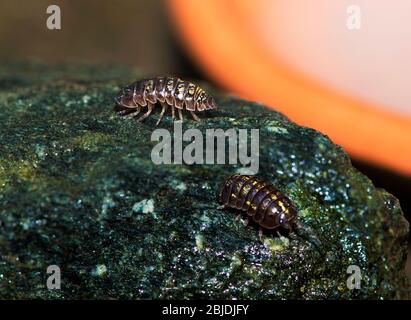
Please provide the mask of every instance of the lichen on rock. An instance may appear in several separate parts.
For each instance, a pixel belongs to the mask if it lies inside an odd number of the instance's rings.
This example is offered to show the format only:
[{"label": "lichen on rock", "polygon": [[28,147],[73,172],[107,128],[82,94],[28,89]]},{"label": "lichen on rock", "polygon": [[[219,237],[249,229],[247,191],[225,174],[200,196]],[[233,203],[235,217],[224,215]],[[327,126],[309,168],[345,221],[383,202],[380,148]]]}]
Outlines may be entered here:
[{"label": "lichen on rock", "polygon": [[[143,75],[119,66],[80,64],[45,65],[37,62],[14,62],[0,65],[0,298],[40,298],[44,299],[93,298],[140,299],[144,298],[287,299],[388,299],[408,297],[408,284],[404,271],[408,234],[408,226],[397,199],[385,191],[374,187],[371,181],[353,167],[346,153],[320,132],[295,124],[279,113],[258,104],[222,95],[215,96],[220,108],[204,115],[199,123],[186,119],[183,129],[196,128],[203,132],[209,128],[228,128],[260,129],[259,175],[286,193],[297,207],[301,229],[286,236],[266,232],[260,242],[256,226],[244,226],[233,212],[219,209],[215,197],[218,185],[226,176],[241,169],[241,165],[155,165],[149,156],[155,143],[150,139],[158,113],[143,123],[119,117],[113,112],[113,97],[119,88]],[[61,269],[61,290],[47,290],[48,265],[58,265]],[[361,288],[352,290],[347,286],[348,266],[358,266],[361,273]],[[172,117],[166,116],[160,126],[173,131]]]}]

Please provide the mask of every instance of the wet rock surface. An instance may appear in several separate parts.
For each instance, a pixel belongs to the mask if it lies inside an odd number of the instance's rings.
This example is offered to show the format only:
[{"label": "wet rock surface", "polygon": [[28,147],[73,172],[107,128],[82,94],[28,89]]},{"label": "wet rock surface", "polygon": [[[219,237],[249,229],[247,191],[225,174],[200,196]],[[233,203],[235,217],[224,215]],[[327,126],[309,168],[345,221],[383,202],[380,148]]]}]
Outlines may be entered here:
[{"label": "wet rock surface", "polygon": [[[0,298],[110,298],[121,299],[166,298],[311,299],[408,298],[408,284],[404,271],[407,247],[408,225],[395,198],[384,190],[376,189],[368,178],[353,168],[346,153],[321,133],[295,124],[279,113],[258,104],[222,95],[215,95],[220,109],[201,115],[201,123],[190,120],[188,113],[182,129],[196,128],[202,131],[212,128],[259,129],[259,175],[285,192],[298,208],[298,229],[289,234],[266,232],[260,241],[256,225],[244,226],[233,211],[218,209],[215,194],[220,182],[228,175],[241,170],[242,165],[189,165],[183,164],[155,165],[151,159],[151,151],[158,142],[150,140],[159,112],[143,123],[117,116],[113,110],[113,97],[120,87],[142,76],[137,70],[111,65],[71,64],[49,66],[36,62],[13,62],[0,65]],[[61,270],[61,290],[47,290],[48,265],[58,265]],[[347,267],[357,265],[361,273],[361,289],[349,289]],[[168,113],[159,127],[174,131],[173,123]]]}]

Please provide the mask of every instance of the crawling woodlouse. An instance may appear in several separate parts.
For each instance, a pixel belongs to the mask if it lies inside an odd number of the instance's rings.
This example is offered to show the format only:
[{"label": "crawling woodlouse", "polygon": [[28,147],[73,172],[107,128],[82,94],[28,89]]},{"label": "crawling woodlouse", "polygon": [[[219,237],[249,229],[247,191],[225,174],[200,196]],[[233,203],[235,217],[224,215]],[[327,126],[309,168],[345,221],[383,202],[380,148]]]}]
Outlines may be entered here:
[{"label": "crawling woodlouse", "polygon": [[[172,119],[175,120],[175,107],[178,111],[179,119],[183,120],[182,109],[188,110],[196,121],[200,121],[198,116],[193,112],[218,108],[213,97],[212,97],[196,84],[173,77],[156,77],[137,81],[127,86],[118,93],[115,100],[118,107],[124,108],[118,114],[122,116],[131,116],[136,117],[145,106],[147,110],[137,121],[141,121],[149,116],[153,110],[156,103],[159,102],[162,107],[161,113],[156,125],[160,123],[167,108],[170,107],[172,112]],[[133,110],[130,114],[129,110]]]},{"label": "crawling woodlouse", "polygon": [[263,228],[268,229],[273,229],[279,227],[291,230],[293,222],[297,215],[297,211],[291,200],[276,188],[260,179],[250,175],[245,175],[235,174],[226,178],[219,189],[218,196],[218,202],[225,207],[238,209],[244,212]]}]

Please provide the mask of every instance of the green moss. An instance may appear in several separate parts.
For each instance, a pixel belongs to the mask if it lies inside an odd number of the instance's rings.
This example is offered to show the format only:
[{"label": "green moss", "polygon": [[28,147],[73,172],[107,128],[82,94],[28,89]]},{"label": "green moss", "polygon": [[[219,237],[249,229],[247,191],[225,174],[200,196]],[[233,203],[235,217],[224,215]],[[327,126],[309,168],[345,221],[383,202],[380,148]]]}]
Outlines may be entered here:
[{"label": "green moss", "polygon": [[[406,298],[408,285],[404,271],[408,232],[408,225],[395,198],[383,190],[375,188],[370,180],[353,168],[346,153],[323,135],[314,130],[296,125],[280,114],[261,105],[225,96],[216,96],[221,109],[203,115],[200,124],[186,119],[184,129],[233,128],[260,129],[260,166],[259,175],[286,192],[299,209],[298,228],[288,236],[266,233],[260,242],[257,228],[253,225],[245,227],[233,212],[218,209],[214,194],[220,182],[228,175],[239,170],[240,165],[154,165],[150,156],[154,144],[150,138],[158,113],[144,123],[118,117],[113,111],[113,96],[120,87],[141,75],[138,71],[121,66],[78,64],[47,65],[22,61],[0,65],[0,215],[0,298],[130,298],[192,298],[311,299]],[[62,271],[62,289],[46,290],[47,265],[58,264]],[[351,290],[346,286],[348,265],[358,265],[362,272],[361,290]],[[161,126],[173,131],[173,123],[168,115]]]},{"label": "green moss", "polygon": [[79,136],[72,138],[68,141],[68,145],[69,144],[76,148],[76,147],[90,151],[97,151],[101,148],[103,148],[105,144],[112,145],[114,141],[110,141],[111,137],[111,136],[103,133],[87,132],[85,132],[85,133]]}]

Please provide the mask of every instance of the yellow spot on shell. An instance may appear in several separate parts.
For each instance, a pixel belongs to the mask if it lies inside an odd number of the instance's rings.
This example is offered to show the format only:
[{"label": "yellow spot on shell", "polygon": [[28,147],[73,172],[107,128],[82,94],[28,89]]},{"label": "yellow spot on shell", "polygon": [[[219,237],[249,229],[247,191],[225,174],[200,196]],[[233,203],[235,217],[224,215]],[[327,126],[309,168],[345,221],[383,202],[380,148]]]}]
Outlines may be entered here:
[{"label": "yellow spot on shell", "polygon": [[280,206],[281,210],[281,211],[285,211],[286,209],[286,207],[285,207],[283,202],[282,201],[278,201],[278,205]]}]

